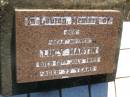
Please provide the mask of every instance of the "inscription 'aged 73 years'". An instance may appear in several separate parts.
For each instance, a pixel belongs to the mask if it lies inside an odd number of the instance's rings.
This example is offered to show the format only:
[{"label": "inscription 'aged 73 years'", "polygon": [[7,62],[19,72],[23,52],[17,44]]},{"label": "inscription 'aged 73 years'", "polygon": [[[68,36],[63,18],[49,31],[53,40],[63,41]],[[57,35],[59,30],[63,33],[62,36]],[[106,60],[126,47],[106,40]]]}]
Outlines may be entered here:
[{"label": "inscription 'aged 73 years'", "polygon": [[15,17],[16,21],[16,69],[17,83],[21,83],[52,80],[87,76],[94,75],[109,74],[113,73],[116,67],[117,51],[119,47],[120,25],[120,12],[117,11],[107,10],[68,10],[25,10],[16,9],[16,13]]}]

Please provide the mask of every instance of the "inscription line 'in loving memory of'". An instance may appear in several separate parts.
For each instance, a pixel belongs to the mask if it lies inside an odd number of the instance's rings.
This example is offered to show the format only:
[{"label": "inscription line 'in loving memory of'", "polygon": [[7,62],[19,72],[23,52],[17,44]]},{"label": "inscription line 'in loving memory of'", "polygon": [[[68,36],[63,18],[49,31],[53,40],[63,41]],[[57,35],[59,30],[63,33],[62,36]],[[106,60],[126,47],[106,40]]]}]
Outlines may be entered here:
[{"label": "inscription line 'in loving memory of'", "polygon": [[54,26],[59,25],[84,25],[99,24],[113,24],[113,17],[109,17],[109,16],[106,17],[102,16],[98,17],[100,16],[61,16],[63,17],[57,16],[53,17],[43,16],[28,16],[30,17],[26,17],[24,18],[25,22],[25,26],[35,26],[50,25],[56,25]]}]

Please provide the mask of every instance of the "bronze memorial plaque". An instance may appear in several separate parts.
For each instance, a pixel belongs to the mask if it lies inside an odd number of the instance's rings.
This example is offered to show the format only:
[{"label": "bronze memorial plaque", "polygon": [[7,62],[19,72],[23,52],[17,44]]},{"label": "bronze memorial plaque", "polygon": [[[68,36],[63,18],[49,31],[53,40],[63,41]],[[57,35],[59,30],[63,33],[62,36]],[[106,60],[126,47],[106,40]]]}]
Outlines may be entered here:
[{"label": "bronze memorial plaque", "polygon": [[35,9],[31,10],[23,9],[16,9],[15,12],[16,36],[16,79],[17,83],[23,83],[30,82],[43,81],[61,79],[66,79],[76,77],[80,77],[93,75],[108,74],[113,73],[116,67],[117,63],[115,60],[117,60],[117,51],[119,48],[120,25],[121,19],[121,15],[119,11],[105,10],[51,10]]}]

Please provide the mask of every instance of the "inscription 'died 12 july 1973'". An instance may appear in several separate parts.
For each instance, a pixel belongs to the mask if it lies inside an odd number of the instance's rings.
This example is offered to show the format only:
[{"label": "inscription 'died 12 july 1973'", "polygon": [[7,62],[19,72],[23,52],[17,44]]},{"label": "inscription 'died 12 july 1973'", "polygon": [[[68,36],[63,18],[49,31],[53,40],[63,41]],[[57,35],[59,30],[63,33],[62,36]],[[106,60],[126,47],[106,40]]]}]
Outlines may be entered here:
[{"label": "inscription 'died 12 july 1973'", "polygon": [[38,10],[34,11],[24,10],[16,10],[16,60],[17,82],[19,83],[39,81],[59,79],[67,78],[72,77],[84,76],[100,74],[112,73],[114,69],[116,64],[114,60],[115,60],[117,45],[118,41],[119,31],[120,12],[116,11],[87,11],[83,10],[79,11],[69,10],[64,11],[64,10],[57,11],[55,10],[51,11],[47,10],[38,11]]}]

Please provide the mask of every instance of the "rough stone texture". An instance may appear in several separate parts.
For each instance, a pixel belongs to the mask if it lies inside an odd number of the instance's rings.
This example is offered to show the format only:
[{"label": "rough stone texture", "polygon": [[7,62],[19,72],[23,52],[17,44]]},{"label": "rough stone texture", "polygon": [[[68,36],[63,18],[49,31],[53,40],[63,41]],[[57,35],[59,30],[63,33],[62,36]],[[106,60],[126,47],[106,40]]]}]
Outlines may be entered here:
[{"label": "rough stone texture", "polygon": [[1,76],[1,84],[2,82],[1,86],[2,90],[1,88],[1,92],[4,92],[6,94],[10,93],[8,92],[11,91],[11,81],[10,83],[11,77],[11,41],[12,25],[13,22],[12,15],[13,17],[12,12],[10,8],[12,7],[8,6],[4,6],[7,8],[3,10],[4,9],[1,9],[2,11],[1,15],[2,19],[0,20],[1,24],[0,41],[1,39],[0,44],[1,45],[0,48],[1,52],[0,57],[1,73],[2,73]]}]

